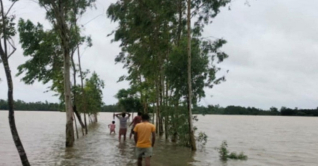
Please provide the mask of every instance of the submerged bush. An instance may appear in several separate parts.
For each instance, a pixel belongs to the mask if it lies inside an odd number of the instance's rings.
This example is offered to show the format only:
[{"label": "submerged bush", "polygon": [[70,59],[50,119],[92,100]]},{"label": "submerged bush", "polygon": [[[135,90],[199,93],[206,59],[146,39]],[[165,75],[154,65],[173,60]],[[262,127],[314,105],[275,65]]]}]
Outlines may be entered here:
[{"label": "submerged bush", "polygon": [[238,154],[235,152],[231,152],[231,154],[227,148],[227,146],[228,146],[226,141],[223,141],[220,147],[219,149],[218,147],[219,156],[222,161],[226,161],[228,159],[243,160],[247,160],[247,156],[242,152]]},{"label": "submerged bush", "polygon": [[205,144],[206,146],[208,136],[203,132],[199,132],[198,135],[197,137],[196,135],[197,147],[198,149],[202,151],[205,149]]},{"label": "submerged bush", "polygon": [[231,152],[229,156],[228,154],[228,158],[232,159],[241,160],[247,160],[247,156],[242,152],[238,154],[235,152]]},{"label": "submerged bush", "polygon": [[206,146],[208,136],[203,132],[199,132],[198,136],[197,136],[196,140],[204,146],[205,144]]},{"label": "submerged bush", "polygon": [[220,159],[224,161],[226,161],[228,157],[229,152],[227,148],[227,142],[225,141],[223,141],[220,147],[219,149],[218,147],[219,155]]}]

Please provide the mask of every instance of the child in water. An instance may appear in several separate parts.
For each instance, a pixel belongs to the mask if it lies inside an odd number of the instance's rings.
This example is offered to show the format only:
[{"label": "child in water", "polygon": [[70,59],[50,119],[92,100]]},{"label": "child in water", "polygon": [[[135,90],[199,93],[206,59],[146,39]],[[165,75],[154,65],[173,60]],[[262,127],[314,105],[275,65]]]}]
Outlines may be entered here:
[{"label": "child in water", "polygon": [[115,121],[112,121],[112,124],[109,124],[108,127],[110,130],[110,135],[113,131],[115,135],[116,134],[115,129],[116,125],[115,127]]}]

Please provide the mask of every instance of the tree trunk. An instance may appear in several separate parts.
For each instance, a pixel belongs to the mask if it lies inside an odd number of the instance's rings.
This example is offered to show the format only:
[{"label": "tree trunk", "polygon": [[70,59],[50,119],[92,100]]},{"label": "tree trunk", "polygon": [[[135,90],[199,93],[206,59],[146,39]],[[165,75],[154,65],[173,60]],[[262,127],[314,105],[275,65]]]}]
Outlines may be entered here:
[{"label": "tree trunk", "polygon": [[[77,110],[76,103],[76,91],[74,88],[73,93],[73,110],[76,116],[77,117],[80,124],[82,128],[82,132],[84,136],[84,134],[83,129],[85,128],[84,124],[81,118],[80,114]],[[72,50],[72,55],[71,59],[73,70],[73,75],[74,87],[76,84],[76,69],[73,57],[74,53]]]},{"label": "tree trunk", "polygon": [[[144,113],[148,113],[148,97],[149,99],[147,92],[148,94],[148,89],[149,91],[148,87],[145,93],[147,95],[145,95],[143,103],[144,108],[143,112],[144,110]],[[148,83],[147,80],[147,78],[145,78],[145,82]]]},{"label": "tree trunk", "polygon": [[157,81],[156,83],[156,109],[157,107],[156,112],[156,133],[159,134],[160,132],[160,119],[159,121],[160,115],[159,115],[160,113],[160,108],[159,104],[160,106],[159,102],[160,104],[159,99],[159,86]]},{"label": "tree trunk", "polygon": [[196,151],[196,142],[195,142],[193,126],[192,119],[192,112],[191,108],[192,100],[192,90],[191,71],[191,0],[188,0],[187,3],[187,17],[188,41],[188,112],[189,130],[189,134],[191,149],[194,151]]},{"label": "tree trunk", "polygon": [[84,102],[84,118],[85,130],[85,134],[87,134],[88,133],[86,116],[88,115],[86,113],[87,105],[85,92],[84,90],[83,75],[81,67],[81,62],[80,58],[81,60],[80,56],[79,45],[77,45],[78,55],[79,68],[81,80],[81,84],[82,96],[83,94],[82,100],[86,100],[81,102]]},{"label": "tree trunk", "polygon": [[146,101],[146,98],[143,104],[144,106],[143,114],[144,112],[145,114],[148,113],[148,105]]},{"label": "tree trunk", "polygon": [[0,43],[0,54],[6,75],[8,88],[8,102],[9,114],[8,116],[11,133],[17,150],[19,154],[21,162],[23,166],[30,166],[30,164],[28,160],[27,155],[25,151],[22,143],[19,137],[19,136],[15,123],[14,110],[13,89],[13,85],[11,73],[8,60],[8,56],[7,41],[5,33],[6,35],[6,25],[5,20],[6,20],[5,16],[4,9],[3,1],[1,0],[1,7],[2,27],[2,34],[3,38],[4,48],[2,48],[1,40]]},{"label": "tree trunk", "polygon": [[91,114],[88,114],[90,124],[91,123],[94,121],[92,121]]},{"label": "tree trunk", "polygon": [[[163,94],[165,97],[164,96],[165,102],[164,101],[165,109],[165,138],[167,141],[169,136],[168,132],[169,119],[170,108],[168,104],[169,97],[168,95],[168,91],[169,87],[167,78],[165,77],[164,76],[164,81],[163,85],[164,89]],[[166,57],[165,57],[167,62],[169,62],[169,59],[170,49],[169,47],[167,51]],[[169,40],[167,40],[167,44],[169,44]]]},{"label": "tree trunk", "polygon": [[175,102],[174,111],[172,113],[171,120],[172,118],[171,122],[172,121],[173,134],[171,140],[173,141],[171,142],[176,142],[177,140],[177,127],[176,120],[178,117],[177,118],[175,117],[179,114],[177,113],[178,107],[178,101]]},{"label": "tree trunk", "polygon": [[[59,36],[61,43],[61,47],[63,48],[64,64],[64,91],[66,118],[66,141],[65,143],[66,147],[72,147],[74,143],[74,135],[73,116],[73,112],[71,98],[71,94],[70,87],[71,89],[70,80],[70,64],[71,60],[70,55],[70,45],[69,34],[70,34],[68,26],[65,19],[66,19],[65,12],[66,14],[65,7],[62,5],[66,5],[60,0],[56,2],[50,2],[52,6],[54,12],[54,16],[56,20],[56,27],[59,34]],[[53,4],[56,3],[55,5]]]},{"label": "tree trunk", "polygon": [[182,0],[178,0],[178,24],[177,39],[177,45],[179,46],[180,41],[181,37],[181,30],[182,24],[181,26],[182,22]]},{"label": "tree trunk", "polygon": [[154,104],[152,104],[152,114],[153,118],[152,119],[152,123],[155,124],[155,117]]},{"label": "tree trunk", "polygon": [[66,118],[66,147],[72,147],[74,143],[74,136],[73,117],[72,119],[73,111],[71,102],[70,87],[70,54],[69,49],[64,49],[64,92],[65,102]]},{"label": "tree trunk", "polygon": [[168,140],[168,125],[169,119],[168,110],[170,110],[170,106],[168,109],[168,83],[166,80],[165,84],[166,82],[165,91],[165,121],[164,119],[165,125],[165,139]]},{"label": "tree trunk", "polygon": [[77,110],[77,108],[75,104],[73,106],[73,110],[77,118],[78,119],[81,126],[83,135],[84,135],[83,129],[85,129],[85,126],[82,120],[81,115]]},{"label": "tree trunk", "polygon": [[9,116],[8,116],[10,128],[13,139],[14,142],[17,149],[23,166],[28,166],[30,165],[25,151],[22,143],[19,137],[19,136],[15,123],[14,110],[13,90],[13,85],[12,78],[8,62],[7,57],[7,56],[2,53],[4,53],[1,47],[1,53],[2,63],[3,63],[6,75],[8,87],[8,100]]},{"label": "tree trunk", "polygon": [[[76,105],[75,102],[74,103],[75,108],[74,111],[79,120],[80,123],[82,127],[82,132],[84,128],[85,130],[85,134],[87,134],[87,130],[86,113],[86,101],[85,101],[84,106],[84,123],[86,124],[83,124],[80,114],[76,109]],[[81,68],[80,53],[79,47],[79,43],[77,43],[77,52],[78,56],[79,66],[81,81],[81,86],[82,94],[84,97],[80,98],[85,100],[85,98],[85,94],[83,86],[83,77]],[[73,59],[73,55],[75,54],[72,54],[72,61],[74,73],[74,85],[76,85],[76,79],[75,74],[76,76],[76,70],[75,65]],[[78,10],[75,5],[73,8],[73,14],[77,13],[78,11]],[[76,26],[77,26],[77,20],[76,15],[73,16],[76,18],[73,23]],[[76,4],[75,1],[76,0],[73,0],[73,3]],[[76,28],[76,32],[78,33],[78,29]],[[75,101],[75,93],[74,95],[74,101]],[[83,102],[82,100],[81,102]],[[84,133],[83,134],[84,136]]]},{"label": "tree trunk", "polygon": [[159,120],[159,135],[162,136],[163,134],[163,117],[161,116],[163,111],[163,106],[162,108],[163,104],[163,66],[162,62],[163,60],[161,55],[160,58],[161,56],[160,62],[161,60],[160,65],[160,69],[159,84],[159,103],[160,107],[159,105],[160,110],[159,115],[160,113]]},{"label": "tree trunk", "polygon": [[97,117],[97,113],[94,113],[94,119],[95,121],[93,122],[97,123],[98,121]]},{"label": "tree trunk", "polygon": [[157,107],[156,112],[156,123],[155,121],[156,125],[156,134],[159,134],[159,108],[157,103],[156,105],[156,109]]},{"label": "tree trunk", "polygon": [[[76,118],[74,118],[75,126],[75,128],[77,139],[79,139],[78,128],[77,127]],[[74,117],[74,114],[73,115]]]}]

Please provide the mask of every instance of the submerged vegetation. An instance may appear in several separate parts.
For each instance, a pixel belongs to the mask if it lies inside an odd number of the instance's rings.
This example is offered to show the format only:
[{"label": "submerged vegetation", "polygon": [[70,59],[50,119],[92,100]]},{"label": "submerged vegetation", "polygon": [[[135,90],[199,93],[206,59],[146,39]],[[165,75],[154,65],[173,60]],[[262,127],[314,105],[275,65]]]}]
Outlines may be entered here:
[{"label": "submerged vegetation", "polygon": [[249,158],[242,152],[239,153],[239,154],[235,152],[231,152],[231,154],[229,150],[228,151],[228,146],[226,141],[223,141],[221,145],[218,149],[220,159],[223,161],[227,161],[228,159],[241,160],[246,160]]}]

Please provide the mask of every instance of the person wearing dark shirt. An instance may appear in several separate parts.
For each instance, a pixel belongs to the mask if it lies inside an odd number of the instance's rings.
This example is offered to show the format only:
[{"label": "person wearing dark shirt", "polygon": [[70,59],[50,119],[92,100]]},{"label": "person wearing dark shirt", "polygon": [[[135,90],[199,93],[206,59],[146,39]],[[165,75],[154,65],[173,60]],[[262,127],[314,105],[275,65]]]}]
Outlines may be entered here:
[{"label": "person wearing dark shirt", "polygon": [[142,118],[141,120],[141,114],[142,116],[141,112],[138,112],[138,114],[133,120],[129,126],[133,125],[133,128],[132,126],[129,138],[131,139],[133,134],[134,134],[134,128],[137,124],[141,122]]}]

